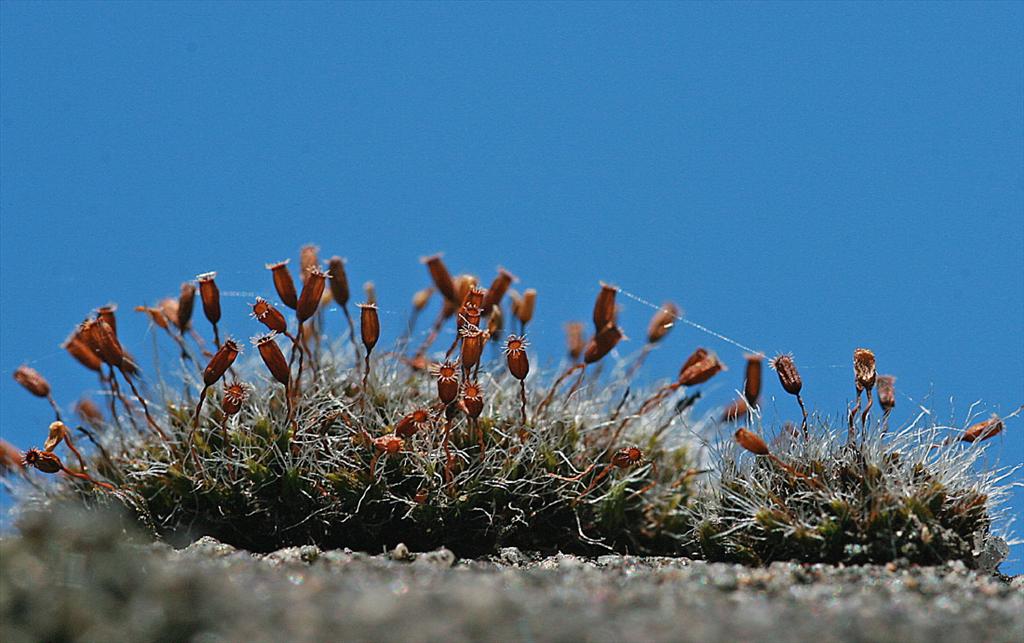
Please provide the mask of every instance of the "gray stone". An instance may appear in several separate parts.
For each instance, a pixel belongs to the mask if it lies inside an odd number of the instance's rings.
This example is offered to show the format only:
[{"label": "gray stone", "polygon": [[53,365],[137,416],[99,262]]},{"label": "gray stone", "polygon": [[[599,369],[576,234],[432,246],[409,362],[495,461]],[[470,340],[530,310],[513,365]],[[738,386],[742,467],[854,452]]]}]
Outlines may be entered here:
[{"label": "gray stone", "polygon": [[390,558],[395,561],[410,562],[415,558],[415,555],[410,552],[407,546],[403,543],[398,543],[394,549],[390,553]]},{"label": "gray stone", "polygon": [[452,567],[457,560],[456,554],[445,548],[441,548],[430,552],[420,553],[415,555],[414,565],[425,566],[432,566],[442,568]]},{"label": "gray stone", "polygon": [[202,556],[212,558],[230,556],[238,551],[232,546],[221,542],[210,536],[203,536],[179,552],[191,556]]},{"label": "gray stone", "polygon": [[179,552],[123,542],[119,530],[81,514],[70,519],[38,520],[24,536],[0,538],[0,632],[5,643],[53,640],[317,641],[338,639],[376,641],[621,641],[733,641],[737,640],[954,642],[980,640],[1019,643],[1024,627],[1024,576],[1009,580],[959,565],[927,567],[772,564],[766,568],[638,556],[603,556],[598,560],[568,554],[542,558],[509,549],[489,560],[455,565],[455,556],[446,549],[417,554],[413,564],[395,563],[415,557],[403,546],[385,556],[295,546],[256,557],[207,538]]}]

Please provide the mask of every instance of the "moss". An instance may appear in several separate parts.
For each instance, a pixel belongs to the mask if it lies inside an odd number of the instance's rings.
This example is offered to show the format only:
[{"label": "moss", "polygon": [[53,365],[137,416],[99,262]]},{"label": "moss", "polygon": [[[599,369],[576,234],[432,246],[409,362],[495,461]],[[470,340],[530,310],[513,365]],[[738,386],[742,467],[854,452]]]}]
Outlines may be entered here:
[{"label": "moss", "polygon": [[[558,395],[545,412],[532,412],[526,442],[520,440],[518,382],[510,381],[500,363],[487,375],[489,412],[474,426],[457,414],[450,428],[447,453],[443,446],[444,423],[432,381],[397,364],[374,362],[374,389],[362,407],[359,371],[344,367],[344,344],[319,356],[319,368],[310,373],[293,426],[287,423],[281,386],[258,378],[259,363],[235,369],[256,382],[248,402],[237,416],[226,420],[211,395],[189,449],[185,445],[192,426],[188,401],[167,403],[163,423],[173,431],[169,447],[148,433],[127,436],[108,426],[101,433],[111,460],[89,453],[90,469],[120,482],[139,499],[135,513],[151,515],[161,536],[177,544],[207,534],[233,545],[261,552],[304,543],[378,551],[402,541],[411,547],[447,546],[461,554],[483,553],[504,545],[551,551],[599,552],[607,550],[675,554],[691,526],[686,512],[692,486],[679,475],[693,467],[690,444],[663,449],[664,433],[655,428],[686,420],[666,408],[631,422],[617,446],[643,445],[645,456],[641,463],[600,476],[612,456],[605,446],[619,394],[613,387],[585,385],[571,402]],[[377,453],[369,438],[393,433],[399,418],[417,408],[434,408],[430,422],[394,454]],[[45,493],[56,496],[72,494],[86,501],[104,493],[74,480],[59,477]],[[535,410],[546,387],[538,380],[530,380],[530,407]]]},{"label": "moss", "polygon": [[[970,467],[980,452],[961,448],[935,449],[934,428],[903,432],[886,437],[876,433],[857,445],[843,444],[826,424],[807,440],[786,442],[775,453],[787,466],[775,466],[766,458],[755,458],[732,447],[720,451],[715,475],[692,508],[696,527],[692,533],[704,555],[712,559],[742,561],[798,560],[805,562],[879,563],[902,559],[926,565],[957,559],[974,566],[977,553],[969,544],[991,540],[992,506],[990,495],[977,490],[987,488],[1004,495],[1006,487],[992,487],[990,474]],[[803,475],[793,476],[786,467]]]},{"label": "moss", "polygon": [[[853,444],[839,441],[848,432],[815,418],[810,437],[776,426],[759,457],[739,453],[717,422],[691,414],[701,392],[667,386],[635,394],[632,363],[606,360],[585,370],[567,363],[565,373],[532,371],[525,381],[525,419],[519,385],[498,353],[461,378],[476,380],[483,390],[482,414],[439,401],[436,380],[425,368],[430,345],[411,354],[403,342],[390,352],[377,349],[369,363],[372,374],[364,383],[363,347],[346,338],[328,341],[320,315],[305,324],[301,386],[296,368],[276,376],[290,381],[288,389],[269,377],[258,355],[234,364],[230,377],[246,381],[249,399],[230,417],[222,407],[224,381],[214,385],[192,424],[203,354],[173,332],[185,382],[165,382],[149,390],[186,392],[151,404],[168,440],[160,439],[122,398],[117,417],[91,426],[98,447],[88,454],[88,471],[117,488],[112,493],[76,478],[60,476],[38,489],[43,498],[73,496],[87,504],[120,501],[164,538],[180,543],[208,533],[232,545],[263,552],[299,543],[378,550],[403,541],[411,547],[447,546],[461,554],[486,553],[501,545],[585,553],[612,551],[671,555],[699,551],[711,559],[759,563],[781,560],[856,562],[973,560],[974,551],[989,538],[1008,488],[996,473],[972,467],[985,446],[964,446],[928,427],[884,432],[867,425]],[[415,411],[426,415],[426,421],[402,422]],[[628,457],[632,446],[642,451],[640,459]],[[770,441],[772,457],[762,455]]]}]

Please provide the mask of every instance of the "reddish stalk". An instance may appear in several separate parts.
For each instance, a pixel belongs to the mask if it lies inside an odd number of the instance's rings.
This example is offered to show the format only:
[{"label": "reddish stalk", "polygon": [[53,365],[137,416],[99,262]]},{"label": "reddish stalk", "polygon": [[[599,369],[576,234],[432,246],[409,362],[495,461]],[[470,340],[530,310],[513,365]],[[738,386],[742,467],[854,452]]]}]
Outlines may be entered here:
[{"label": "reddish stalk", "polygon": [[229,437],[228,426],[231,416],[226,414],[225,414],[221,423],[221,428],[222,440],[225,452],[229,460],[226,464],[226,468],[230,476],[234,479],[234,471],[230,459],[233,458],[233,448]]},{"label": "reddish stalk", "polygon": [[443,308],[439,313],[427,337],[417,350],[415,354],[416,357],[422,356],[426,354],[431,346],[436,340],[443,326],[446,316],[445,311]]},{"label": "reddish stalk", "polygon": [[521,411],[522,419],[522,428],[519,433],[519,436],[522,442],[525,442],[528,434],[526,427],[527,427],[527,399],[524,380],[519,380],[520,388]]},{"label": "reddish stalk", "polygon": [[788,473],[793,476],[807,481],[808,483],[817,488],[824,488],[824,485],[818,480],[799,471],[790,465],[787,464],[773,454],[768,453],[767,456],[771,461]]},{"label": "reddish stalk", "polygon": [[83,434],[101,454],[104,460],[112,464],[112,459],[107,451],[97,439],[94,433],[82,426],[76,426],[77,430]]},{"label": "reddish stalk", "polygon": [[536,416],[549,405],[558,389],[565,380],[576,370],[585,369],[586,365],[583,361],[571,366],[557,378],[550,388],[548,393],[539,405],[535,414]]},{"label": "reddish stalk", "polygon": [[368,351],[364,358],[364,368],[361,382],[362,396],[360,402],[360,408],[364,407],[368,389],[368,380],[370,372],[370,352]]},{"label": "reddish stalk", "polygon": [[480,459],[482,460],[486,451],[486,446],[483,428],[481,427],[477,418],[472,418],[471,420],[472,426],[477,435],[480,451]]},{"label": "reddish stalk", "polygon": [[637,358],[627,371],[626,378],[631,380],[636,373],[643,365],[646,359],[653,348],[653,344],[649,343],[646,343]]},{"label": "reddish stalk", "polygon": [[451,419],[446,417],[445,421],[442,444],[446,459],[444,470],[444,479],[446,485],[451,483],[452,477],[452,469],[453,457],[450,448]]},{"label": "reddish stalk", "polygon": [[83,472],[76,472],[61,464],[61,470],[68,475],[85,480],[95,485],[110,491],[116,490],[112,484],[96,480],[87,473]]},{"label": "reddish stalk", "polygon": [[342,305],[342,309],[347,321],[349,327],[350,333],[350,340],[352,344],[354,349],[358,356],[358,346],[356,340],[354,322],[348,309],[347,304],[343,306]]},{"label": "reddish stalk", "polygon": [[799,393],[795,396],[797,400],[802,413],[802,424],[801,426],[803,435],[805,439],[809,439],[808,426],[808,416],[805,405],[801,395]]},{"label": "reddish stalk", "polygon": [[87,470],[84,458],[78,449],[74,445],[71,438],[70,433],[66,433],[64,437],[64,442],[72,452],[75,456],[79,463],[80,467],[83,471]]},{"label": "reddish stalk", "polygon": [[650,476],[651,474],[651,482],[643,488],[632,493],[627,499],[631,499],[642,495],[657,485],[657,463],[653,460],[650,462],[651,466]]},{"label": "reddish stalk", "polygon": [[192,424],[192,432],[190,432],[189,442],[191,442],[192,436],[198,426],[199,416],[205,401],[205,398],[210,387],[210,385],[205,385],[201,391],[199,399],[194,414]]},{"label": "reddish stalk", "polygon": [[62,421],[60,410],[55,400],[52,395],[48,393],[46,397],[50,405],[55,413],[55,417],[57,421]]},{"label": "reddish stalk", "polygon": [[376,465],[379,459],[383,452],[375,452],[372,458],[369,466],[371,478],[375,478],[376,474],[375,471]]},{"label": "reddish stalk", "polygon": [[[107,380],[110,386],[111,391],[122,404],[134,429],[138,432],[138,426],[135,420],[134,409],[127,397],[123,393],[116,379],[115,371],[113,366],[109,366],[110,371]],[[114,410],[113,401],[112,403],[112,411]]]},{"label": "reddish stalk", "polygon": [[167,436],[159,426],[151,415],[147,404],[130,377],[125,372],[123,368],[119,368],[120,372],[129,385],[134,395],[139,402],[143,409],[144,415],[149,425],[159,436],[165,443],[169,441]]},{"label": "reddish stalk", "polygon": [[615,466],[614,464],[610,463],[594,478],[584,491],[579,494],[570,504],[574,505],[593,490],[594,488]]},{"label": "reddish stalk", "polygon": [[109,393],[110,408],[111,418],[120,433],[123,429],[120,420],[116,412],[116,406],[117,398],[114,394],[113,389],[105,375],[103,375],[102,371],[99,371],[100,389],[107,389]]},{"label": "reddish stalk", "polygon": [[565,402],[567,403],[577,391],[581,385],[583,381],[585,374],[587,365],[584,361],[583,367],[580,371],[579,375],[571,388],[565,397]]},{"label": "reddish stalk", "polygon": [[848,443],[852,443],[855,437],[855,421],[861,406],[861,390],[858,389],[856,393],[856,404],[850,411],[848,415]]},{"label": "reddish stalk", "polygon": [[297,375],[296,375],[294,391],[297,396],[301,399],[301,383],[303,371],[304,357],[307,349],[306,349],[302,340],[303,336],[302,330],[303,328],[303,322],[299,321],[298,330],[296,336],[298,341],[294,341],[294,346],[298,348],[299,354]]}]

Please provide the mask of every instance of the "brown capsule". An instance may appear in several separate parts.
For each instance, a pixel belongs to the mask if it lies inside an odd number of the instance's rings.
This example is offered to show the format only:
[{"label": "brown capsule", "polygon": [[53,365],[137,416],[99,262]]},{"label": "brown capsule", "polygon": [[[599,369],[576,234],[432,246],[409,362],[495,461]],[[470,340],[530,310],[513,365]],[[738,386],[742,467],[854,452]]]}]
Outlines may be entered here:
[{"label": "brown capsule", "polygon": [[203,308],[204,314],[211,324],[217,324],[220,320],[221,316],[220,295],[219,290],[215,282],[217,272],[208,272],[196,276],[199,285],[200,297]]},{"label": "brown capsule", "polygon": [[368,303],[359,305],[361,313],[360,316],[360,328],[362,340],[368,353],[370,353],[379,339],[380,333],[380,326],[377,308],[375,304]]},{"label": "brown capsule", "polygon": [[565,324],[564,328],[566,333],[567,348],[570,358],[574,361],[578,362],[586,346],[583,332],[584,324],[581,322],[570,322]]},{"label": "brown capsule", "polygon": [[100,372],[102,367],[103,362],[98,353],[94,351],[83,337],[81,327],[78,327],[65,341],[61,346],[63,348],[82,365],[93,371]]},{"label": "brown capsule", "polygon": [[373,439],[373,444],[376,449],[384,453],[391,454],[391,455],[399,453],[404,446],[404,440],[401,438],[394,435],[385,435]]},{"label": "brown capsule", "polygon": [[412,302],[412,306],[415,311],[422,311],[426,306],[434,291],[434,287],[427,287],[418,291],[413,295]]},{"label": "brown capsule", "polygon": [[402,418],[395,427],[395,434],[400,437],[406,438],[410,437],[419,431],[429,427],[430,423],[430,414],[428,410],[424,409],[419,409]]},{"label": "brown capsule", "polygon": [[252,316],[271,330],[278,333],[283,333],[287,332],[287,322],[283,314],[268,302],[264,299],[258,297],[252,306]]},{"label": "brown capsule", "polygon": [[708,352],[705,348],[699,347],[689,356],[682,366],[680,372],[680,378],[684,371],[708,356]]},{"label": "brown capsule", "polygon": [[425,264],[435,285],[442,296],[457,308],[462,301],[457,297],[455,284],[450,274],[441,258],[442,254],[437,254],[421,259],[420,261]]},{"label": "brown capsule", "polygon": [[480,326],[480,319],[483,312],[474,302],[478,299],[472,295],[476,290],[472,290],[459,309],[459,316],[456,320],[457,329],[460,330],[466,325],[475,326]]},{"label": "brown capsule", "polygon": [[476,282],[474,277],[464,283],[471,284],[462,297],[462,308],[472,308],[478,310],[483,310],[484,302],[488,291],[476,287]]},{"label": "brown capsule", "polygon": [[769,455],[769,450],[767,445],[761,437],[746,429],[741,427],[735,432],[734,436],[737,443],[746,450],[757,455]]},{"label": "brown capsule", "polygon": [[313,270],[319,270],[320,263],[318,257],[319,247],[313,244],[308,244],[300,247],[300,278],[303,283],[307,281],[310,274]]},{"label": "brown capsule", "polygon": [[736,399],[724,409],[721,417],[721,421],[726,422],[731,422],[747,415],[749,408],[747,401],[741,397]]},{"label": "brown capsule", "polygon": [[98,339],[94,328],[96,321],[95,319],[85,319],[79,326],[77,330],[77,337],[94,353],[98,356],[100,355],[100,348]]},{"label": "brown capsule", "polygon": [[107,322],[102,319],[96,319],[89,323],[89,333],[92,339],[90,344],[94,346],[102,360],[109,365],[116,368],[121,368],[125,360],[125,353],[115,334]]},{"label": "brown capsule", "polygon": [[745,356],[746,358],[746,371],[744,385],[744,396],[747,402],[751,406],[756,406],[760,395],[763,365],[762,367],[763,356],[759,354],[749,354]]},{"label": "brown capsule", "polygon": [[516,279],[514,275],[503,268],[499,267],[498,274],[493,281],[484,298],[481,307],[485,311],[490,311],[492,307],[499,304],[511,285]]},{"label": "brown capsule", "polygon": [[48,431],[48,436],[44,444],[43,451],[51,452],[64,441],[68,438],[69,431],[66,425],[60,421],[55,421],[50,424]]},{"label": "brown capsule", "polygon": [[215,353],[206,367],[203,374],[203,378],[205,386],[211,386],[219,380],[233,363],[240,352],[240,348],[236,342],[231,339],[227,339]]},{"label": "brown capsule", "polygon": [[672,302],[666,302],[663,306],[656,311],[649,324],[647,335],[647,341],[651,344],[657,343],[667,335],[676,322],[680,317],[680,309]]},{"label": "brown capsule", "polygon": [[437,380],[437,385],[438,397],[443,404],[448,405],[452,403],[457,398],[459,390],[459,384],[457,367],[453,362],[446,360],[446,361],[433,367],[432,370]]},{"label": "brown capsule", "polygon": [[26,365],[21,365],[14,371],[13,376],[15,380],[27,390],[34,395],[43,398],[48,397],[51,391],[49,384],[43,376],[35,370]]},{"label": "brown capsule", "polygon": [[0,476],[6,475],[14,472],[21,473],[24,468],[24,455],[12,444],[4,440],[0,439]]},{"label": "brown capsule", "polygon": [[238,413],[248,398],[249,394],[249,388],[246,384],[239,382],[235,382],[225,388],[222,398],[222,409],[225,414],[230,416]]},{"label": "brown capsule", "polygon": [[966,429],[960,440],[966,442],[972,443],[978,441],[982,441],[992,437],[998,434],[1004,430],[1003,420],[994,414],[989,419],[972,425]]},{"label": "brown capsule", "polygon": [[464,368],[468,370],[479,364],[488,337],[486,331],[482,330],[476,325],[467,324],[462,327],[459,332],[462,339],[461,348],[461,362]]},{"label": "brown capsule", "polygon": [[347,306],[350,296],[350,290],[345,267],[345,260],[337,256],[333,256],[329,261],[328,273],[330,277],[330,289],[332,297],[337,304],[343,307]]},{"label": "brown capsule", "polygon": [[522,296],[516,289],[509,289],[507,293],[510,300],[511,300],[510,311],[513,316],[518,318],[518,311],[522,301]]},{"label": "brown capsule", "polygon": [[173,298],[166,298],[160,302],[159,301],[158,307],[166,320],[175,327],[179,327],[179,301]]},{"label": "brown capsule", "polygon": [[405,362],[413,371],[419,372],[428,371],[430,364],[426,357],[422,355],[416,355]]},{"label": "brown capsule", "polygon": [[136,312],[142,312],[147,314],[147,315],[154,324],[162,329],[167,330],[169,327],[167,318],[159,307],[155,307],[137,306],[135,309]]},{"label": "brown capsule", "polygon": [[894,381],[895,383],[895,377],[890,375],[879,375],[877,378],[877,393],[880,404],[885,411],[889,411],[896,406]]},{"label": "brown capsule", "polygon": [[463,274],[455,277],[456,302],[460,311],[462,305],[468,302],[479,309],[482,302],[485,291],[476,292],[478,282],[475,276],[467,274]]},{"label": "brown capsule", "polygon": [[63,470],[64,466],[59,457],[51,452],[43,451],[33,448],[25,452],[23,459],[23,464],[34,468],[44,473],[54,474]]},{"label": "brown capsule", "polygon": [[679,384],[683,386],[691,386],[705,382],[718,373],[726,369],[725,365],[718,359],[717,355],[702,348],[698,348],[686,361],[681,369],[678,379]]},{"label": "brown capsule", "polygon": [[597,362],[610,352],[624,336],[620,328],[614,324],[610,324],[592,338],[588,344],[584,354],[584,363],[589,364]]},{"label": "brown capsule", "polygon": [[787,354],[779,354],[769,362],[769,366],[777,372],[781,384],[784,389],[792,395],[798,395],[802,388],[802,381],[792,356]]},{"label": "brown capsule", "polygon": [[296,308],[296,316],[300,324],[312,317],[316,312],[325,288],[327,274],[317,269],[313,269],[307,273],[305,282],[298,300]]},{"label": "brown capsule", "polygon": [[178,301],[178,310],[176,324],[182,333],[188,329],[193,312],[196,287],[190,282],[186,282],[182,284]]},{"label": "brown capsule", "polygon": [[283,261],[271,264],[267,264],[266,268],[272,271],[272,276],[275,289],[282,303],[293,310],[297,309],[298,299],[296,288],[293,279],[287,266],[289,260],[285,259]]},{"label": "brown capsule", "polygon": [[462,397],[462,407],[467,416],[472,419],[478,418],[482,413],[484,405],[482,386],[475,382],[468,382],[463,386]]},{"label": "brown capsule", "polygon": [[461,330],[464,326],[468,325],[479,326],[482,315],[482,311],[467,300],[460,309],[457,321],[457,330]]},{"label": "brown capsule", "polygon": [[614,324],[616,320],[616,295],[618,291],[617,287],[601,282],[600,283],[601,289],[596,299],[593,314],[593,320],[595,327],[595,333],[600,333],[604,328],[610,324]]},{"label": "brown capsule", "polygon": [[506,341],[504,350],[507,360],[508,369],[513,376],[520,381],[525,380],[529,372],[529,363],[526,351],[528,344],[524,336],[509,335]]},{"label": "brown capsule", "polygon": [[854,367],[856,390],[859,392],[866,389],[870,391],[874,386],[877,378],[875,358],[873,352],[867,349],[857,348],[854,352]]},{"label": "brown capsule", "polygon": [[117,332],[116,314],[117,306],[113,304],[107,304],[107,305],[100,307],[96,310],[96,314],[99,319],[103,319],[109,325],[116,336]]},{"label": "brown capsule", "polygon": [[274,378],[280,383],[287,386],[290,380],[290,369],[287,361],[276,340],[276,333],[272,331],[268,334],[253,338],[251,341],[257,348],[263,361]]},{"label": "brown capsule", "polygon": [[75,412],[85,423],[92,425],[100,425],[104,422],[104,418],[103,414],[97,405],[91,400],[87,398],[83,398],[76,403]]},{"label": "brown capsule", "polygon": [[504,324],[504,316],[501,309],[497,304],[491,308],[488,318],[487,330],[490,337],[497,340],[503,330]]},{"label": "brown capsule", "polygon": [[616,451],[612,456],[611,461],[612,465],[621,468],[626,468],[640,462],[643,458],[643,454],[640,448],[633,446]]},{"label": "brown capsule", "polygon": [[532,288],[525,290],[519,303],[516,310],[516,316],[523,326],[527,324],[531,321],[534,314],[537,291]]}]

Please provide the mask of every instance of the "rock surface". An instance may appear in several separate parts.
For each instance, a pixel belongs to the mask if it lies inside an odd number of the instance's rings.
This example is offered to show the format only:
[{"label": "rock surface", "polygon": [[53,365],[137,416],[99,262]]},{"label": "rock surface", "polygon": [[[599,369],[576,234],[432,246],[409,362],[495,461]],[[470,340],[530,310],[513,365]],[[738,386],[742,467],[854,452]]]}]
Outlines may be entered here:
[{"label": "rock surface", "polygon": [[542,557],[507,547],[488,560],[457,560],[450,551],[410,552],[403,545],[386,554],[371,555],[344,550],[322,551],[312,546],[293,547],[257,556],[205,537],[183,550],[126,541],[113,521],[66,513],[26,519],[20,536],[0,541],[0,639],[8,643],[42,640],[361,641],[671,641],[760,640],[787,641],[1024,641],[1024,582],[971,571],[958,563],[933,568],[808,566],[785,563],[755,568],[671,558],[604,556],[594,559],[565,555]]}]

